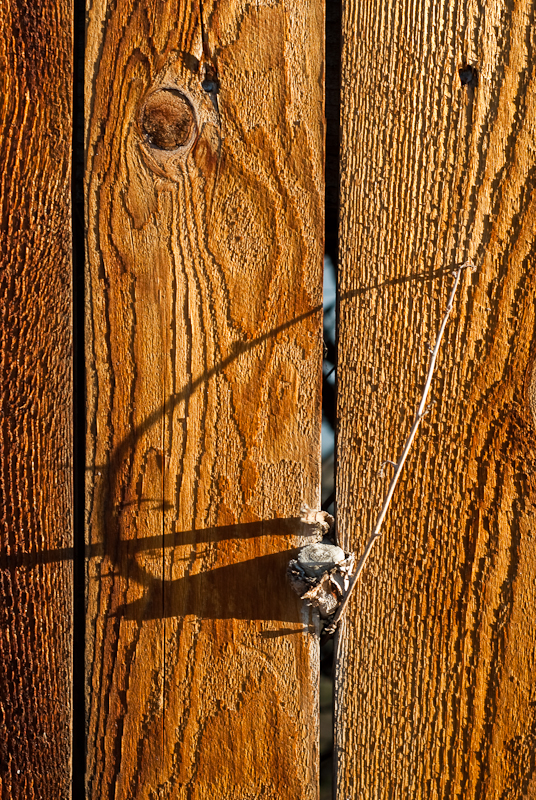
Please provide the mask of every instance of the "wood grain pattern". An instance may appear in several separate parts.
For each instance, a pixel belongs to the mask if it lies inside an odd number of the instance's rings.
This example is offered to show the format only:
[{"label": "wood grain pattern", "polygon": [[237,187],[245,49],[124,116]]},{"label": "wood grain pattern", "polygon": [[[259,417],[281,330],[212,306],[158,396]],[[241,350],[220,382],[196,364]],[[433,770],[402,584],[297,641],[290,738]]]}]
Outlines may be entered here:
[{"label": "wood grain pattern", "polygon": [[72,620],[72,526],[71,235],[70,197],[72,64],[71,4],[62,0],[35,2],[6,0],[0,6],[0,162],[3,166],[0,181],[1,220],[0,229],[0,599],[0,795],[11,800],[62,800],[70,796]]},{"label": "wood grain pattern", "polygon": [[[428,361],[427,343],[433,342],[451,285],[450,267],[471,257],[479,270],[467,276],[447,332],[432,390],[436,402],[414,448],[388,516],[383,539],[372,558],[352,604],[340,643],[336,695],[337,799],[349,798],[502,798],[536,798],[536,431],[530,404],[536,350],[534,241],[536,212],[536,148],[535,7],[529,2],[448,3],[424,0],[391,4],[350,0],[344,10],[340,312],[338,483],[339,528],[345,547],[360,551],[369,534],[389,479],[377,476],[380,463],[399,454],[419,400]],[[459,70],[470,64],[477,72],[477,82],[462,83]]]},{"label": "wood grain pattern", "polygon": [[286,563],[305,535],[296,516],[302,500],[314,505],[319,499],[322,227],[323,223],[322,7],[319,0],[252,4],[235,0],[199,4],[176,0],[166,3],[96,0],[89,9],[86,61],[88,255],[87,300],[88,444],[87,476],[88,798],[219,798],[317,798],[318,723],[318,645],[314,622],[292,595],[285,579]]}]

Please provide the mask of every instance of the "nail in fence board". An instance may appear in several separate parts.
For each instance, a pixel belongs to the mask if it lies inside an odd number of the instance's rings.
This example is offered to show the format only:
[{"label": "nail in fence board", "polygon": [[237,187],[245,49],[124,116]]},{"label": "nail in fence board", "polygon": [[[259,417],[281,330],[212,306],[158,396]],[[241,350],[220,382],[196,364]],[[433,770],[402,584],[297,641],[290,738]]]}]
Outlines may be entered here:
[{"label": "nail in fence board", "polygon": [[340,646],[336,694],[337,798],[527,798],[536,796],[536,530],[535,273],[534,262],[536,149],[535,8],[530,2],[470,4],[352,2],[345,4],[343,26],[339,408],[338,513],[344,546],[360,551],[368,537],[390,476],[378,477],[381,461],[398,457],[420,397],[429,358],[427,344],[434,340],[451,284],[450,267],[472,258],[479,271],[466,274],[448,327],[432,389],[435,402],[418,437],[387,518],[384,531],[351,604]]},{"label": "nail in fence board", "polygon": [[0,6],[1,111],[0,116],[1,209],[0,330],[0,595],[1,599],[0,652],[0,795],[11,800],[66,800],[70,797],[72,629],[72,447],[71,200],[72,10],[69,2],[44,0],[38,5],[30,2],[6,0]]},{"label": "nail in fence board", "polygon": [[87,185],[87,611],[88,798],[316,798],[318,750],[318,646],[313,620],[291,593],[284,576],[288,560],[305,536],[297,515],[303,500],[314,506],[319,499],[322,232],[323,228],[323,10],[320,2],[254,4],[237,1],[202,3],[184,2],[97,2],[88,7],[86,66]]}]

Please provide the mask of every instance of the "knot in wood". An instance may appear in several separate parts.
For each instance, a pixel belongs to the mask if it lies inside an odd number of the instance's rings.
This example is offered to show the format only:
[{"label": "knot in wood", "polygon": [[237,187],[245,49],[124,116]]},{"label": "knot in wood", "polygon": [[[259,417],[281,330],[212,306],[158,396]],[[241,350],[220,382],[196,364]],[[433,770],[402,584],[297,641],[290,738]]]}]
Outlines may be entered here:
[{"label": "knot in wood", "polygon": [[187,144],[190,140],[196,124],[193,108],[187,98],[177,90],[165,89],[153,93],[147,100],[143,109],[141,119],[141,126],[151,145],[163,150],[174,150]]}]

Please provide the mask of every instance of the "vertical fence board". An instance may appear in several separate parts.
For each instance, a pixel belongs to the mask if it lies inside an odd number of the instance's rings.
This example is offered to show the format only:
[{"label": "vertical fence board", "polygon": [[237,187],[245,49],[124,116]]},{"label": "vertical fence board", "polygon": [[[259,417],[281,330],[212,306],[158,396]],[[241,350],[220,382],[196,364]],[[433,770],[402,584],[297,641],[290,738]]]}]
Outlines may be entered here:
[{"label": "vertical fence board", "polygon": [[71,256],[71,205],[70,198],[72,63],[72,4],[58,0],[45,0],[39,4],[7,0],[0,7],[1,114],[0,119],[1,204],[0,335],[0,592],[2,604],[0,634],[0,795],[7,799],[63,800],[70,797],[72,602],[72,505]]},{"label": "vertical fence board", "polygon": [[291,595],[285,579],[286,561],[305,536],[297,517],[302,500],[314,505],[319,499],[322,229],[323,225],[322,4],[317,0],[254,5],[236,0],[198,4],[176,0],[166,3],[97,0],[89,6],[86,60],[88,258],[87,333],[88,436],[87,440],[88,722],[87,796],[93,798],[315,798],[317,794],[317,640],[313,622]]},{"label": "vertical fence board", "polygon": [[535,657],[536,555],[535,276],[534,259],[536,147],[535,8],[530,2],[444,3],[426,0],[398,3],[346,0],[343,19],[342,154],[338,480],[339,529],[344,545],[359,552],[368,536],[390,478],[377,475],[382,461],[399,456],[421,393],[429,355],[451,285],[451,267],[472,257],[479,271],[466,274],[443,345],[432,390],[436,401],[418,438],[388,516],[384,531],[353,600],[339,647],[336,696],[336,751],[339,800],[382,797],[443,798],[527,798],[536,796],[536,682]]}]

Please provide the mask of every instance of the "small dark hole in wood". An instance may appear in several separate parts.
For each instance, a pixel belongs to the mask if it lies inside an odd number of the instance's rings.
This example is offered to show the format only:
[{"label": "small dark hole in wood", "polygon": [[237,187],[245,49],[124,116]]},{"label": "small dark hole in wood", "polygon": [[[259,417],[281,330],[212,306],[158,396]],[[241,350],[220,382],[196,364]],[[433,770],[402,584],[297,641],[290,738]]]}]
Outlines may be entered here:
[{"label": "small dark hole in wood", "polygon": [[194,112],[188,100],[179,92],[175,90],[160,90],[151,95],[147,100],[142,113],[141,126],[150,143],[161,150],[173,150],[187,144],[191,137],[195,124]]},{"label": "small dark hole in wood", "polygon": [[201,83],[203,90],[208,93],[217,93],[219,89],[219,84],[217,72],[216,68],[210,64],[205,64],[204,74],[204,78]]},{"label": "small dark hole in wood", "polygon": [[462,85],[476,86],[478,82],[478,73],[476,68],[470,65],[465,65],[459,69],[459,74]]}]

